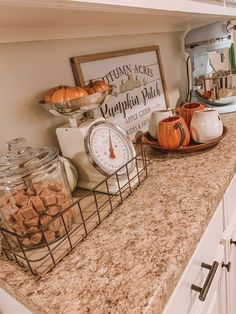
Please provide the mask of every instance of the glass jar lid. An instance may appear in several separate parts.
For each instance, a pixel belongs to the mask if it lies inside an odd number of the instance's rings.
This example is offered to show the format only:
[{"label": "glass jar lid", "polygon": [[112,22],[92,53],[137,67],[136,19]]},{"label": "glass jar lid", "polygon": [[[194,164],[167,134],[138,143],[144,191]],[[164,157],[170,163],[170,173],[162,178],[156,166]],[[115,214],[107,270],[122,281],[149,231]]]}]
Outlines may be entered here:
[{"label": "glass jar lid", "polygon": [[35,148],[28,146],[27,141],[23,138],[18,138],[10,141],[6,143],[7,152],[5,156],[0,156],[0,182],[5,181],[8,177],[17,176],[23,176],[33,172],[33,171],[51,161],[58,156],[58,150],[55,148],[47,147],[47,146],[40,148]]}]

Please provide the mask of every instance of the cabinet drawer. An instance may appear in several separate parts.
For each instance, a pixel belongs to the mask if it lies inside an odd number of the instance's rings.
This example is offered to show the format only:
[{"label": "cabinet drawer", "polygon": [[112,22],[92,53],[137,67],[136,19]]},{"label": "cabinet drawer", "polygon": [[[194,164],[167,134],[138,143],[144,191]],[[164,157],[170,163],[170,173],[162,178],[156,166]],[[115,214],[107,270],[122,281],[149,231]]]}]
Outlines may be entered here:
[{"label": "cabinet drawer", "polygon": [[223,207],[221,202],[214,214],[198,245],[188,264],[177,285],[164,310],[163,314],[174,314],[178,313],[185,314],[190,313],[192,307],[196,299],[199,295],[199,293],[191,289],[192,284],[202,287],[205,280],[210,270],[201,267],[202,263],[212,264],[216,253],[220,246],[224,247],[220,242],[222,237],[223,231]]},{"label": "cabinet drawer", "polygon": [[214,261],[218,263],[218,266],[215,273],[212,281],[205,301],[202,301],[197,298],[196,299],[192,307],[191,306],[190,314],[222,314],[227,313],[226,302],[226,269],[221,266],[224,260],[224,246],[220,245],[214,257]]},{"label": "cabinet drawer", "polygon": [[232,180],[224,196],[224,202],[225,218],[226,228],[228,223],[229,224],[231,220],[231,218],[233,214],[236,209],[236,175],[235,175]]},{"label": "cabinet drawer", "polygon": [[25,306],[20,303],[10,295],[4,290],[1,287],[0,290],[0,313],[3,314],[11,314],[15,313],[20,314],[34,314],[26,308],[25,307]]}]

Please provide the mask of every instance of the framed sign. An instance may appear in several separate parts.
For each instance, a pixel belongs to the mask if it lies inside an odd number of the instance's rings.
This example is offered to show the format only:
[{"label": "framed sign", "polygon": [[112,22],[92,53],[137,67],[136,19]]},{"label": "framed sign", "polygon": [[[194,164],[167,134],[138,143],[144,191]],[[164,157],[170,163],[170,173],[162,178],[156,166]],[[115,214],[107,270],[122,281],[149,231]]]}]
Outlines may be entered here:
[{"label": "framed sign", "polygon": [[113,91],[111,96],[100,108],[100,114],[109,121],[118,125],[124,129],[131,139],[134,139],[140,131],[144,132],[148,130],[148,121],[152,111],[169,107],[169,103],[167,95],[166,86],[160,54],[158,46],[152,46],[104,53],[89,55],[72,57],[70,60],[77,85],[83,86],[89,83],[89,80],[103,80],[108,84],[113,86]]}]

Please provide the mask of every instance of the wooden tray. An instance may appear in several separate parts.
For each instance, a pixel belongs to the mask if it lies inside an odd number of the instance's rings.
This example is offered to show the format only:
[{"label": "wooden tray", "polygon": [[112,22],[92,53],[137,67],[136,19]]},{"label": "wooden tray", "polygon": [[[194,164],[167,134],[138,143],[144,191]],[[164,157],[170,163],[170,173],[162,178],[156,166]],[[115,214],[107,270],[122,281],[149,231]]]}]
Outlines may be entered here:
[{"label": "wooden tray", "polygon": [[161,147],[158,142],[157,139],[152,138],[150,134],[147,131],[142,137],[142,142],[149,145],[153,148],[165,153],[192,153],[197,152],[211,148],[217,145],[220,141],[222,139],[227,135],[228,131],[227,127],[223,126],[223,135],[207,143],[201,144],[197,143],[192,140],[191,140],[189,145],[185,147],[173,148],[169,148]]}]

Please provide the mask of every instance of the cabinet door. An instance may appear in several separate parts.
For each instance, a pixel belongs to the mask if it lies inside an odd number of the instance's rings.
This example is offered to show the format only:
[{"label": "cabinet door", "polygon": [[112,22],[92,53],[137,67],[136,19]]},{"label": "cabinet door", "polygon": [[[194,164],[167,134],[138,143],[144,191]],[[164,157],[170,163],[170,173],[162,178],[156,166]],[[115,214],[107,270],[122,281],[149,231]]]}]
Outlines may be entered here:
[{"label": "cabinet door", "polygon": [[[229,290],[229,309],[230,309],[229,313],[231,314],[235,314],[236,312],[236,246],[233,244],[231,244],[230,250],[230,254],[229,259],[231,263],[231,267],[229,273],[229,286],[228,284]],[[233,238],[233,241],[236,241],[236,230],[235,230]]]},{"label": "cabinet door", "polygon": [[[220,244],[216,254],[214,257],[214,262],[217,263],[217,268],[215,272],[212,280],[209,286],[209,289],[204,301],[197,298],[192,307],[190,311],[191,314],[227,314],[226,293],[226,274],[227,272],[225,268],[222,268],[222,264],[224,259],[224,247]],[[200,292],[195,291],[196,294]],[[205,281],[204,285],[207,282]]]},{"label": "cabinet door", "polygon": [[185,314],[189,314],[195,302],[198,298],[198,293],[190,288],[192,284],[202,286],[209,272],[210,271],[201,267],[202,262],[209,264],[213,264],[212,263],[220,246],[223,250],[223,245],[220,244],[222,238],[223,230],[223,210],[222,203],[220,203],[202,237],[178,283],[176,287],[164,309],[163,314],[174,314],[178,313]]},{"label": "cabinet door", "polygon": [[236,210],[236,175],[235,175],[232,180],[225,194],[223,199],[224,205],[224,210],[225,226],[227,230],[227,225],[231,223],[233,215]]},{"label": "cabinet door", "polygon": [[25,306],[20,303],[10,295],[4,290],[1,287],[0,290],[0,313],[3,314],[32,314],[32,312],[28,310]]},{"label": "cabinet door", "polygon": [[227,227],[223,235],[222,243],[225,247],[225,251],[226,263],[230,263],[230,267],[227,278],[227,293],[228,307],[228,311],[227,313],[231,314],[235,314],[236,312],[236,296],[235,298],[236,292],[236,211],[231,217],[231,222]]}]

